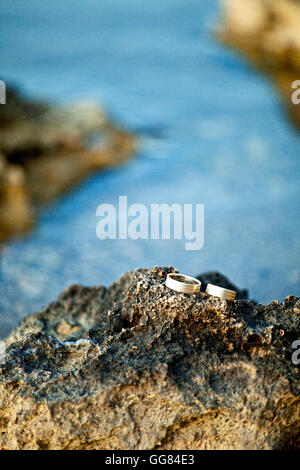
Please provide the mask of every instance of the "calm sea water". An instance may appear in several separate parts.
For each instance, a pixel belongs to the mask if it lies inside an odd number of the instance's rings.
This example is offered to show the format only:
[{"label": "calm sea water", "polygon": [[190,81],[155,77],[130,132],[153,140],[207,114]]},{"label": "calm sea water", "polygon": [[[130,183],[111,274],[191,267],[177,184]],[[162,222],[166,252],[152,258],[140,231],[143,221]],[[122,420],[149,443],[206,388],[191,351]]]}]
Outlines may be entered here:
[{"label": "calm sea water", "polygon": [[[59,102],[90,99],[102,104],[118,122],[141,135],[139,155],[121,168],[93,176],[42,213],[34,232],[25,238],[5,244],[1,258],[0,335],[4,336],[21,317],[41,308],[72,282],[88,285],[109,284],[130,268],[173,264],[183,272],[192,275],[209,270],[220,270],[239,286],[248,288],[252,297],[263,303],[276,299],[281,300],[289,294],[299,295],[300,274],[299,263],[300,244],[299,199],[299,137],[285,117],[277,97],[267,81],[250,68],[241,58],[215,41],[212,30],[218,19],[217,2],[210,0],[114,0],[110,1],[82,0],[53,0],[49,2],[13,0],[1,3],[0,24],[1,78],[19,84],[28,94]],[[128,203],[205,203],[205,243],[202,250],[195,252],[185,250],[184,241],[123,241],[101,241],[96,238],[96,208],[101,202],[116,203],[119,195],[128,195]]]}]

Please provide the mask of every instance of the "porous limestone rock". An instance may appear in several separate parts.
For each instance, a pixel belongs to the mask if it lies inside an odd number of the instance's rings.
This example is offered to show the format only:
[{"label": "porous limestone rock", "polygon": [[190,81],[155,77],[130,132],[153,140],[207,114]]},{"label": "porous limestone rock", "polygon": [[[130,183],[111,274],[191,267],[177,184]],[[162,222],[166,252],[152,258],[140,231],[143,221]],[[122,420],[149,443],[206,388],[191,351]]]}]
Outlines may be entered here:
[{"label": "porous limestone rock", "polygon": [[[238,299],[230,303],[202,292],[192,295],[178,293],[164,286],[167,273],[177,271],[172,267],[155,267],[151,270],[141,269],[126,274],[116,283],[107,288],[75,285],[64,291],[57,300],[41,311],[24,319],[8,338],[6,359],[0,373],[0,449],[276,449],[295,448],[299,445],[300,399],[299,369],[291,360],[293,341],[299,337],[300,315],[300,299],[290,296],[281,304],[275,301],[265,306],[246,300],[246,291],[238,291]],[[200,276],[205,282],[214,281],[224,286],[228,281],[216,272]]]}]

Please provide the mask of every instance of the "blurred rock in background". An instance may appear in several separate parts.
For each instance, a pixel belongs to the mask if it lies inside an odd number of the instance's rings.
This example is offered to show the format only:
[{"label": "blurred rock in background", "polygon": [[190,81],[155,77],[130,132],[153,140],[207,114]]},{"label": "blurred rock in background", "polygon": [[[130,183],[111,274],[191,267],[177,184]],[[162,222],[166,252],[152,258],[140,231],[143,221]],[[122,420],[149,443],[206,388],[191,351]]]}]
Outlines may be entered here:
[{"label": "blurred rock in background", "polygon": [[0,106],[0,241],[28,230],[32,225],[34,218],[34,206],[38,203],[45,203],[57,197],[70,188],[92,171],[120,164],[134,153],[134,137],[114,125],[95,104],[88,102],[62,107],[33,102],[25,99],[14,89],[8,88],[6,105]]},{"label": "blurred rock in background", "polygon": [[33,218],[33,213],[29,197],[28,189],[25,180],[25,174],[24,170],[20,165],[8,164],[4,156],[0,153],[0,239],[1,241],[13,234],[17,235],[27,230],[32,226]]},{"label": "blurred rock in background", "polygon": [[271,75],[284,100],[289,113],[296,124],[300,127],[300,106],[294,105],[291,98],[293,92],[292,83],[296,80],[300,80],[300,2],[296,0],[224,0],[223,19],[219,31],[219,36],[225,43],[229,44],[245,54],[257,67]]}]

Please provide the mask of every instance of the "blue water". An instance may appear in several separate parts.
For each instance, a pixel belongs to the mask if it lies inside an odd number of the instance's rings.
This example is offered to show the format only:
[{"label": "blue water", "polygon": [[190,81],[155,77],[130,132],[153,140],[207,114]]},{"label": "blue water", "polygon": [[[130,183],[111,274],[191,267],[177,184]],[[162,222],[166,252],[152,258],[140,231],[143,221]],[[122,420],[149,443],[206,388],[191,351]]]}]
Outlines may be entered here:
[{"label": "blue water", "polygon": [[[218,20],[217,2],[210,0],[105,0],[100,2],[95,0],[53,0],[49,2],[13,0],[6,2],[1,0],[0,31],[1,78],[19,84],[29,95],[42,97],[57,103],[90,99],[102,104],[119,123],[141,135],[138,156],[124,166],[92,177],[43,212],[33,233],[23,239],[5,244],[1,259],[0,334],[5,335],[19,319],[55,299],[58,293],[72,282],[88,285],[109,284],[130,268],[173,264],[183,272],[192,275],[209,270],[220,270],[238,285],[249,289],[251,297],[265,304],[274,299],[282,300],[289,294],[299,295],[300,276],[299,259],[300,250],[299,193],[299,136],[284,116],[277,96],[268,82],[237,55],[216,42],[211,31]],[[128,195],[128,203],[205,203],[205,244],[201,251],[185,251],[185,240],[118,240],[99,241],[96,236],[96,208],[101,202],[116,203],[119,195]]]}]

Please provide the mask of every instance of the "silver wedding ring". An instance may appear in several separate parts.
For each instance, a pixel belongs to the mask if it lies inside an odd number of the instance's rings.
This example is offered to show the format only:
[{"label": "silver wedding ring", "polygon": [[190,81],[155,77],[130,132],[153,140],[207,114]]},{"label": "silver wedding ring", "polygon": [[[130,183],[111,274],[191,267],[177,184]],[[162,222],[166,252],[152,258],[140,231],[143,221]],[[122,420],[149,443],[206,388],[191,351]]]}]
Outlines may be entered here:
[{"label": "silver wedding ring", "polygon": [[193,294],[199,292],[201,287],[201,283],[198,279],[185,275],[177,273],[169,273],[167,277],[165,284],[168,288],[181,293],[189,294]]},{"label": "silver wedding ring", "polygon": [[232,301],[235,299],[236,293],[237,292],[227,289],[211,284],[207,284],[206,291],[208,294],[218,297],[218,298],[227,300]]}]

